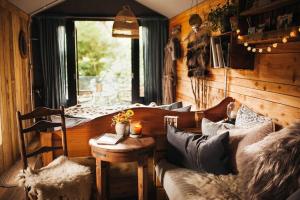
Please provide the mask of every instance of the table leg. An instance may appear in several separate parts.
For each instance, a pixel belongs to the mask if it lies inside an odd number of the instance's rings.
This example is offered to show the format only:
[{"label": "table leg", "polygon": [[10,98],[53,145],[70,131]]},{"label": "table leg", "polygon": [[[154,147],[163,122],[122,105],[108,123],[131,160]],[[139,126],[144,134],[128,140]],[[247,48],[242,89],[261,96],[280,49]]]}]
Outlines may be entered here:
[{"label": "table leg", "polygon": [[148,194],[148,166],[147,161],[148,163],[148,159],[146,156],[138,161],[138,200],[147,200]]},{"label": "table leg", "polygon": [[97,193],[98,191],[97,199],[100,200],[105,200],[109,199],[108,183],[109,171],[109,163],[100,159],[96,159],[96,175]]}]

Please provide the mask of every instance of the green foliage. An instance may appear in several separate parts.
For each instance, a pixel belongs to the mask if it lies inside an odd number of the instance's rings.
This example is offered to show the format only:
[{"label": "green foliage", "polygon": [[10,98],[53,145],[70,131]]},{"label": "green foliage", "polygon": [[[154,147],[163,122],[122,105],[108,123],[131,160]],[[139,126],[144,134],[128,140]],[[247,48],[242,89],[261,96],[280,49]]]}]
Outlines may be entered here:
[{"label": "green foliage", "polygon": [[[100,76],[104,71],[110,67],[112,63],[118,60],[118,56],[123,55],[118,52],[122,47],[119,40],[111,37],[111,28],[113,22],[109,21],[104,22],[86,21],[76,21],[77,37],[78,60],[79,76]],[[128,52],[128,49],[124,50]]]},{"label": "green foliage", "polygon": [[228,17],[237,15],[238,8],[236,4],[233,3],[228,0],[222,7],[220,4],[213,10],[212,8],[208,16],[208,20],[211,24],[212,31],[215,31],[219,29],[222,25],[222,20],[223,22],[225,18],[230,18]]}]

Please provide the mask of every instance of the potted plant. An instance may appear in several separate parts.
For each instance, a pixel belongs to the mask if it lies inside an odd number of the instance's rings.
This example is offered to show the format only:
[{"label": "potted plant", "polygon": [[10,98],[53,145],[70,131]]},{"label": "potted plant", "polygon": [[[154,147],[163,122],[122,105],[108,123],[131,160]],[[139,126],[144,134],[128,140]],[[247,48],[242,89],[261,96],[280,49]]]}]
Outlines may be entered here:
[{"label": "potted plant", "polygon": [[230,23],[230,18],[234,18],[237,19],[237,14],[238,10],[237,5],[228,0],[225,4],[221,6],[220,4],[213,10],[212,8],[210,12],[208,15],[208,21],[210,22],[212,31],[216,31],[220,30],[220,32],[226,32],[230,31],[231,24]]},{"label": "potted plant", "polygon": [[126,110],[128,111],[122,111],[117,114],[113,116],[112,121],[112,125],[115,125],[115,128],[116,134],[120,135],[124,135],[123,136],[129,133],[130,124],[130,120],[131,120],[134,114],[135,113],[131,110]]}]

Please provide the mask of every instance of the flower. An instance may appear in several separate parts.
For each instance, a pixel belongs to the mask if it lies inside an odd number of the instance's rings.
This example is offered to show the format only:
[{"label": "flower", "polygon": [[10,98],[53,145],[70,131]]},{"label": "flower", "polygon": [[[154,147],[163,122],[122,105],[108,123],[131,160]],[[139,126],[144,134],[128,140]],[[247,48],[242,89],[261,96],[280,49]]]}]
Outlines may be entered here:
[{"label": "flower", "polygon": [[115,125],[117,123],[129,123],[134,114],[134,112],[133,111],[129,109],[129,110],[126,111],[122,111],[117,114],[113,116],[112,121],[112,125]]}]

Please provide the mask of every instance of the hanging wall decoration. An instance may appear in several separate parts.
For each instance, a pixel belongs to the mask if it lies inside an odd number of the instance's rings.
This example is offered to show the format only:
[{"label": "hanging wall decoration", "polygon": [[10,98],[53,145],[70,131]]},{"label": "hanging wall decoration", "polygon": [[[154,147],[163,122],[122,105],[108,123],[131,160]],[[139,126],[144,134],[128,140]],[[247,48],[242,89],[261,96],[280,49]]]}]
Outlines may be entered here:
[{"label": "hanging wall decoration", "polygon": [[[205,24],[199,15],[196,7],[196,12],[189,17],[189,23],[192,29],[188,36],[185,40],[188,40],[187,49],[186,62],[188,69],[188,74],[187,74],[190,79],[193,94],[196,106],[198,110],[207,108],[207,82],[209,59],[209,50],[210,52],[209,43],[209,32]],[[196,1],[196,6],[198,3]]]}]

